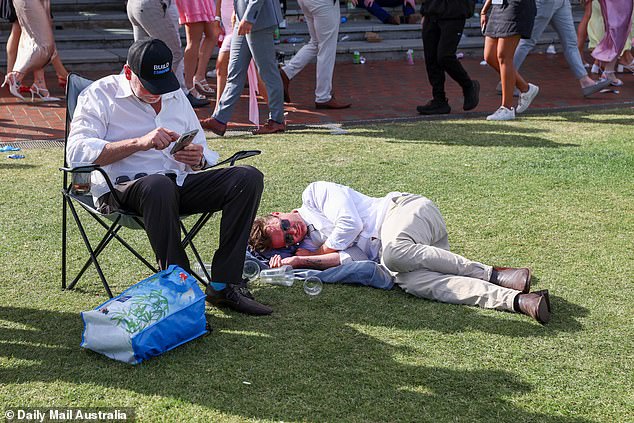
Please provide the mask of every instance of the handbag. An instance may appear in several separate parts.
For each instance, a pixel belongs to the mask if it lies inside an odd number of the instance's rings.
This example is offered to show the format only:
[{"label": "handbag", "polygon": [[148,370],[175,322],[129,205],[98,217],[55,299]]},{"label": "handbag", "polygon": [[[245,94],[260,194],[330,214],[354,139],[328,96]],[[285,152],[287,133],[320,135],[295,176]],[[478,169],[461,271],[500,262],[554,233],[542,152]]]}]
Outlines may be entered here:
[{"label": "handbag", "polygon": [[130,364],[137,364],[152,357],[159,355],[191,340],[208,333],[205,315],[205,295],[200,289],[196,280],[179,266],[171,265],[165,270],[157,273],[132,286],[117,296],[100,305],[93,310],[82,312],[81,316],[84,324],[81,346],[120,361]]}]

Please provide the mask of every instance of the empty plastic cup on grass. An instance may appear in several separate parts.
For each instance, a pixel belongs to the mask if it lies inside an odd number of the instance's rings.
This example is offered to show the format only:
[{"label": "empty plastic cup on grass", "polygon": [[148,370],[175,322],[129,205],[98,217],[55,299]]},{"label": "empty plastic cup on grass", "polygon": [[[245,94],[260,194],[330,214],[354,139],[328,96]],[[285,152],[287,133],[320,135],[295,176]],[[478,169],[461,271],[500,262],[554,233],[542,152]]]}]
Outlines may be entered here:
[{"label": "empty plastic cup on grass", "polygon": [[[205,273],[199,263],[196,261],[191,267],[192,272],[198,275],[202,278],[203,278],[205,282],[209,282],[206,277]],[[205,263],[204,262],[205,268],[210,275],[211,272],[211,264],[207,263]]]},{"label": "empty plastic cup on grass", "polygon": [[250,281],[257,279],[260,273],[260,267],[256,261],[252,260],[245,260],[244,264],[242,277]]},{"label": "empty plastic cup on grass", "polygon": [[260,273],[260,281],[265,283],[274,284],[272,285],[292,286],[294,282],[294,275],[292,267],[289,265],[285,265],[278,268],[263,269]]},{"label": "empty plastic cup on grass", "polygon": [[311,297],[315,297],[321,293],[323,288],[323,283],[317,276],[312,276],[305,279],[303,287],[305,293]]}]

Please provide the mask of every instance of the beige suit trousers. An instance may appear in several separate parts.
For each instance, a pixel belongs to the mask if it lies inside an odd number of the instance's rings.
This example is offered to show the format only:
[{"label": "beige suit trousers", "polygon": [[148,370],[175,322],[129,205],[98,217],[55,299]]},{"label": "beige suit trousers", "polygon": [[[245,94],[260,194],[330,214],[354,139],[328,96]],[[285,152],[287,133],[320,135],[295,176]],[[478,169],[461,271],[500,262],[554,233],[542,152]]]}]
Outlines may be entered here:
[{"label": "beige suit trousers", "polygon": [[447,303],[472,305],[480,307],[513,311],[513,299],[520,292],[489,283],[492,267],[466,258],[450,252],[446,225],[439,210],[432,201],[422,196],[408,194],[393,198],[394,203],[389,208],[381,228],[382,256],[381,261],[392,272],[396,273],[395,282],[408,293],[420,297]]}]

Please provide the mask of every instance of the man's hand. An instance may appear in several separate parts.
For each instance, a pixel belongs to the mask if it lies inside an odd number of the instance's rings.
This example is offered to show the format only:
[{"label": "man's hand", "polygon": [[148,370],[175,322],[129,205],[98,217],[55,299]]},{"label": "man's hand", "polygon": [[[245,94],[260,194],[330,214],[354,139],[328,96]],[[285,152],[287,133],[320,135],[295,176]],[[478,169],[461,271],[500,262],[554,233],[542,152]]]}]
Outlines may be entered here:
[{"label": "man's hand", "polygon": [[300,265],[301,258],[294,256],[283,258],[279,255],[274,255],[269,261],[269,266],[272,268],[278,268],[284,265],[289,265],[294,268]]},{"label": "man's hand", "polygon": [[245,35],[250,33],[252,28],[253,24],[243,19],[243,20],[240,21],[238,28],[238,35]]},{"label": "man's hand", "polygon": [[185,164],[189,165],[191,167],[200,165],[203,155],[203,145],[193,143],[188,145],[181,150],[177,152],[173,155],[174,159]]},{"label": "man's hand", "polygon": [[146,151],[150,149],[154,148],[158,150],[162,150],[168,147],[171,143],[179,138],[179,134],[175,132],[165,128],[159,127],[138,139],[142,151]]},{"label": "man's hand", "polygon": [[416,7],[415,0],[404,0],[404,4],[406,5],[410,5],[414,10]]},{"label": "man's hand", "polygon": [[[364,3],[365,7],[371,7],[373,5],[374,1],[375,0],[364,0]],[[357,5],[357,1],[356,0],[352,0],[352,1],[355,5],[355,6]]]}]

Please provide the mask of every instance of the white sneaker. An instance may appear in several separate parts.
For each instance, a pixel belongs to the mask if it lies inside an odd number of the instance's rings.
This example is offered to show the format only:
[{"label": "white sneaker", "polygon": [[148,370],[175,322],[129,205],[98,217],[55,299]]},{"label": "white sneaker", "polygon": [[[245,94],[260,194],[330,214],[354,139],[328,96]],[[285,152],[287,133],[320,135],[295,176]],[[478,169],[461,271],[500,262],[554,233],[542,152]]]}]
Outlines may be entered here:
[{"label": "white sneaker", "polygon": [[526,111],[539,92],[539,87],[533,84],[529,83],[528,86],[528,91],[524,93],[520,93],[518,104],[516,111],[518,113],[522,113]]},{"label": "white sneaker", "polygon": [[505,107],[506,106],[501,106],[496,112],[486,117],[486,121],[506,121],[515,119],[515,110],[512,106],[510,109]]},{"label": "white sneaker", "polygon": [[206,77],[212,78],[216,78],[216,69],[212,69],[206,73]]},{"label": "white sneaker", "polygon": [[[496,92],[498,95],[502,95],[502,86],[501,81],[499,81],[496,87]],[[514,97],[519,97],[520,93],[519,89],[516,87],[514,87],[513,94]]]}]

